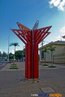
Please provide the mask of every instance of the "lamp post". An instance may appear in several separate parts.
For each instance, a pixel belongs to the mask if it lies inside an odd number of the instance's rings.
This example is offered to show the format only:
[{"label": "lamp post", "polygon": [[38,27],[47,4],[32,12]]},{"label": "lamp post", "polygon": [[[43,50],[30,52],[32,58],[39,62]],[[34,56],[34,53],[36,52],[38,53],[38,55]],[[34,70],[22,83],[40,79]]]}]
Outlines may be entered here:
[{"label": "lamp post", "polygon": [[9,46],[10,38],[10,34],[8,37],[8,63],[9,61]]},{"label": "lamp post", "polygon": [[14,46],[14,62],[15,60],[15,55],[16,47],[20,45],[19,44],[15,42],[13,43],[12,43],[8,46]]}]

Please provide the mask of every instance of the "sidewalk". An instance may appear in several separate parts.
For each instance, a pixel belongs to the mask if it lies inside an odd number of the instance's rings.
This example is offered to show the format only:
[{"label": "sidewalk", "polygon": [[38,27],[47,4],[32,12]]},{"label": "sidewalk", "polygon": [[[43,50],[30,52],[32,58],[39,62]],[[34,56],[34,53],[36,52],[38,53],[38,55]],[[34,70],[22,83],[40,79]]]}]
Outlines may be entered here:
[{"label": "sidewalk", "polygon": [[11,64],[9,63],[0,70],[1,71],[18,71],[26,69],[24,67],[24,63],[22,61],[21,63],[19,62],[14,63],[17,64],[18,69],[10,69],[10,67],[12,63]]},{"label": "sidewalk", "polygon": [[[52,63],[48,64],[48,66],[40,65],[40,68],[43,69],[58,69],[65,68],[65,66],[61,64],[62,65],[54,64],[50,64]],[[55,68],[48,68],[50,67],[47,67],[51,65],[56,66]]]},{"label": "sidewalk", "polygon": [[[47,67],[40,65],[40,78],[38,82],[31,80],[25,80],[23,74],[24,76],[24,72],[25,68],[23,67],[25,67],[24,63],[17,63],[18,69],[14,70],[10,69],[9,70],[10,64],[8,64],[1,70],[0,71],[0,97],[33,97],[34,94],[41,94],[45,95],[42,93],[49,93],[47,94],[52,93],[59,93],[63,95],[62,97],[65,97],[65,66],[61,66],[57,65],[58,66],[54,69],[50,68],[50,69]],[[43,97],[45,96],[40,96]],[[40,97],[39,95],[38,97]],[[12,72],[13,71],[15,72]]]},{"label": "sidewalk", "polygon": [[[15,71],[24,70],[25,68],[25,63],[21,62],[17,62],[14,64],[17,64],[18,69],[10,69],[10,66],[12,63],[11,64],[9,63],[0,70],[1,71]],[[65,66],[61,65],[56,64],[58,65],[54,64],[53,65],[57,67],[55,68],[48,68],[48,66],[39,65],[41,66],[38,66],[42,69],[56,69],[65,68]],[[50,65],[50,64],[49,63],[49,65]]]},{"label": "sidewalk", "polygon": [[[42,94],[44,91],[41,90],[42,88],[47,90],[47,93],[53,93],[56,92],[51,88],[50,88],[47,86],[46,85],[46,84],[41,81],[38,82],[40,83],[33,83],[33,81],[31,80],[30,80],[23,82],[24,81],[19,82],[16,87],[12,88],[6,89],[1,90],[0,93],[1,97],[32,97],[33,94]],[[48,92],[48,89],[50,89],[50,91]],[[35,97],[35,96],[34,95],[34,97]],[[42,95],[42,97],[43,97],[43,96]]]}]

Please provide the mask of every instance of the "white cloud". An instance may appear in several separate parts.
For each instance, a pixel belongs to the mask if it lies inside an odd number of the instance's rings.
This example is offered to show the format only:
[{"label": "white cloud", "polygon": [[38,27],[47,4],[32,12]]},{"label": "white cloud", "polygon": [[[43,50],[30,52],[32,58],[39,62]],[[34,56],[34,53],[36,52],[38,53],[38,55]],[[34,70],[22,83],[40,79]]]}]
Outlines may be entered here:
[{"label": "white cloud", "polygon": [[59,4],[58,9],[59,9],[63,11],[65,10],[64,7],[65,9],[65,0],[64,0]]},{"label": "white cloud", "polygon": [[62,36],[65,36],[65,26],[61,27],[58,31],[58,35],[54,37],[53,36],[53,41],[61,40],[65,40]]},{"label": "white cloud", "polygon": [[65,26],[63,27],[62,27],[59,31],[61,35],[61,36],[65,35]]},{"label": "white cloud", "polygon": [[59,34],[57,37],[56,36],[54,41],[61,40],[62,40],[62,38]]},{"label": "white cloud", "polygon": [[59,10],[64,11],[65,9],[65,0],[50,0],[49,2],[51,9],[53,7],[57,7]]},{"label": "white cloud", "polygon": [[65,39],[64,39],[61,37],[65,35],[65,26],[63,27],[58,31],[59,33],[59,35],[55,37],[55,41],[60,40],[65,40]]},{"label": "white cloud", "polygon": [[51,0],[49,3],[50,5],[55,6],[56,6],[56,7],[60,4],[61,0]]}]

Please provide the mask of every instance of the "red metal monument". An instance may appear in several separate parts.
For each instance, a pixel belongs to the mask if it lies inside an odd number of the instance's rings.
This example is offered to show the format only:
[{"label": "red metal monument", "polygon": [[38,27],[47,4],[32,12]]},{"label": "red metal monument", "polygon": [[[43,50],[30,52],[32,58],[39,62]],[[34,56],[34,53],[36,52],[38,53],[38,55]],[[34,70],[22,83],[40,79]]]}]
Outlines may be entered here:
[{"label": "red metal monument", "polygon": [[37,20],[32,30],[28,28],[21,24],[22,23],[17,22],[17,24],[19,28],[20,29],[12,29],[12,30],[24,43],[26,47],[25,51],[26,49],[25,53],[26,52],[25,56],[26,54],[25,63],[25,78],[30,79],[38,79],[39,75],[39,65],[38,60],[39,62],[38,53],[38,44],[44,39],[45,39],[50,32],[47,32],[50,30],[51,26],[46,27],[38,29],[37,30],[39,21]]}]

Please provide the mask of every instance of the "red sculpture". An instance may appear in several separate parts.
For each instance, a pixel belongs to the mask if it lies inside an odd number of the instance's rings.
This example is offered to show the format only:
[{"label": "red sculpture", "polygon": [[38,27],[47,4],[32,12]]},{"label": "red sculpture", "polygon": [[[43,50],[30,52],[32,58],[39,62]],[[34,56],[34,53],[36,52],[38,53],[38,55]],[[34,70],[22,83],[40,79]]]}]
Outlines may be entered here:
[{"label": "red sculpture", "polygon": [[47,32],[50,30],[51,26],[46,27],[38,29],[37,30],[38,25],[38,21],[37,21],[34,26],[32,30],[26,27],[20,23],[17,22],[17,24],[19,28],[20,29],[12,29],[12,30],[24,43],[26,47],[26,51],[25,66],[25,78],[30,79],[38,79],[39,75],[39,67],[38,63],[39,65],[38,60],[39,62],[38,53],[38,44],[44,39],[45,39],[50,32]]}]

